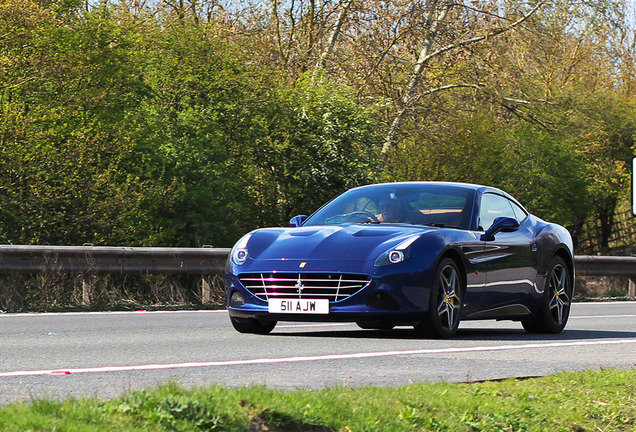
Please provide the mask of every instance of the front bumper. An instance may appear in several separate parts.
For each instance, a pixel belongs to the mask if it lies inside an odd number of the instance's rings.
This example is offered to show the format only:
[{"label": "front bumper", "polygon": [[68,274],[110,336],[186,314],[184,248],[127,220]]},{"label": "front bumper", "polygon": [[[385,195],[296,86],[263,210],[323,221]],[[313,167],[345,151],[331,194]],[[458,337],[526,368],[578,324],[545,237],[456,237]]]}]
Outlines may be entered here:
[{"label": "front bumper", "polygon": [[[329,301],[329,314],[269,313],[268,308],[268,299],[257,296],[243,285],[240,280],[241,274],[268,273],[292,273],[301,275],[299,264],[286,262],[283,266],[277,265],[275,271],[271,263],[262,263],[254,262],[244,266],[228,265],[226,276],[226,284],[227,306],[230,316],[236,318],[256,318],[263,321],[307,321],[330,322],[352,322],[366,320],[378,320],[407,325],[420,321],[429,308],[430,289],[433,279],[433,268],[429,263],[412,261],[394,265],[375,267],[372,263],[330,262],[311,263],[311,273],[353,273],[367,276],[371,280],[366,286],[348,297],[338,301]],[[285,295],[285,298],[308,298],[306,294],[293,296]]]}]

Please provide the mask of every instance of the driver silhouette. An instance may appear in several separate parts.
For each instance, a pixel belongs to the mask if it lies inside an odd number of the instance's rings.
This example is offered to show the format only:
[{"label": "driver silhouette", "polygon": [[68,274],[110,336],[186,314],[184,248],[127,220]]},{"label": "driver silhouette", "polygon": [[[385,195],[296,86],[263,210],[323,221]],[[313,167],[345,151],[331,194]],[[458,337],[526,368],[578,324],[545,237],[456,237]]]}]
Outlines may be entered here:
[{"label": "driver silhouette", "polygon": [[406,221],[407,218],[405,209],[398,199],[389,196],[381,199],[380,202],[380,209],[383,222],[401,222]]}]

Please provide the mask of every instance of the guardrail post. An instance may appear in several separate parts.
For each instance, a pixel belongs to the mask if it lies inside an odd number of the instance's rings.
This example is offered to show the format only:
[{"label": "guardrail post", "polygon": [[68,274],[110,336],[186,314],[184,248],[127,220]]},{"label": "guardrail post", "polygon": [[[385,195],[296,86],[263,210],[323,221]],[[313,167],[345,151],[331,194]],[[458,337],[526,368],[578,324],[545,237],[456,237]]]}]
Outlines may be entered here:
[{"label": "guardrail post", "polygon": [[201,300],[202,304],[207,304],[211,303],[211,282],[212,276],[210,275],[203,275],[201,283]]},{"label": "guardrail post", "polygon": [[82,277],[82,301],[83,305],[88,306],[90,305],[93,297],[92,293],[93,289],[93,276],[89,274],[84,274]]},{"label": "guardrail post", "polygon": [[636,277],[631,277],[629,282],[628,297],[631,301],[636,299]]}]

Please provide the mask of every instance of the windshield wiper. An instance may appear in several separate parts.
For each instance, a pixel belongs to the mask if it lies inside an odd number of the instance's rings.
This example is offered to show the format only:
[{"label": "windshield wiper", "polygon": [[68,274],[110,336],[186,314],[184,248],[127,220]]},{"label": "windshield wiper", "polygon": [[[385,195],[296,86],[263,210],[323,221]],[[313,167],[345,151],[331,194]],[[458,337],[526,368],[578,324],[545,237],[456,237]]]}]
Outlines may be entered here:
[{"label": "windshield wiper", "polygon": [[441,228],[447,228],[462,229],[462,227],[455,225],[446,224],[442,223],[426,223],[421,225],[434,227]]}]

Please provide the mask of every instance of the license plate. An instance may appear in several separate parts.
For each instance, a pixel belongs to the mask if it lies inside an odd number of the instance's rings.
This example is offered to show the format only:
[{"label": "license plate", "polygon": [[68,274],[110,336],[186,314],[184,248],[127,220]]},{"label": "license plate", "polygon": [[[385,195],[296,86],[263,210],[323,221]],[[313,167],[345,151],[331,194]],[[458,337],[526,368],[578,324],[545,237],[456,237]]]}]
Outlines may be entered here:
[{"label": "license plate", "polygon": [[329,299],[299,299],[279,298],[277,299],[270,299],[268,302],[268,311],[271,313],[307,314],[329,314]]}]

